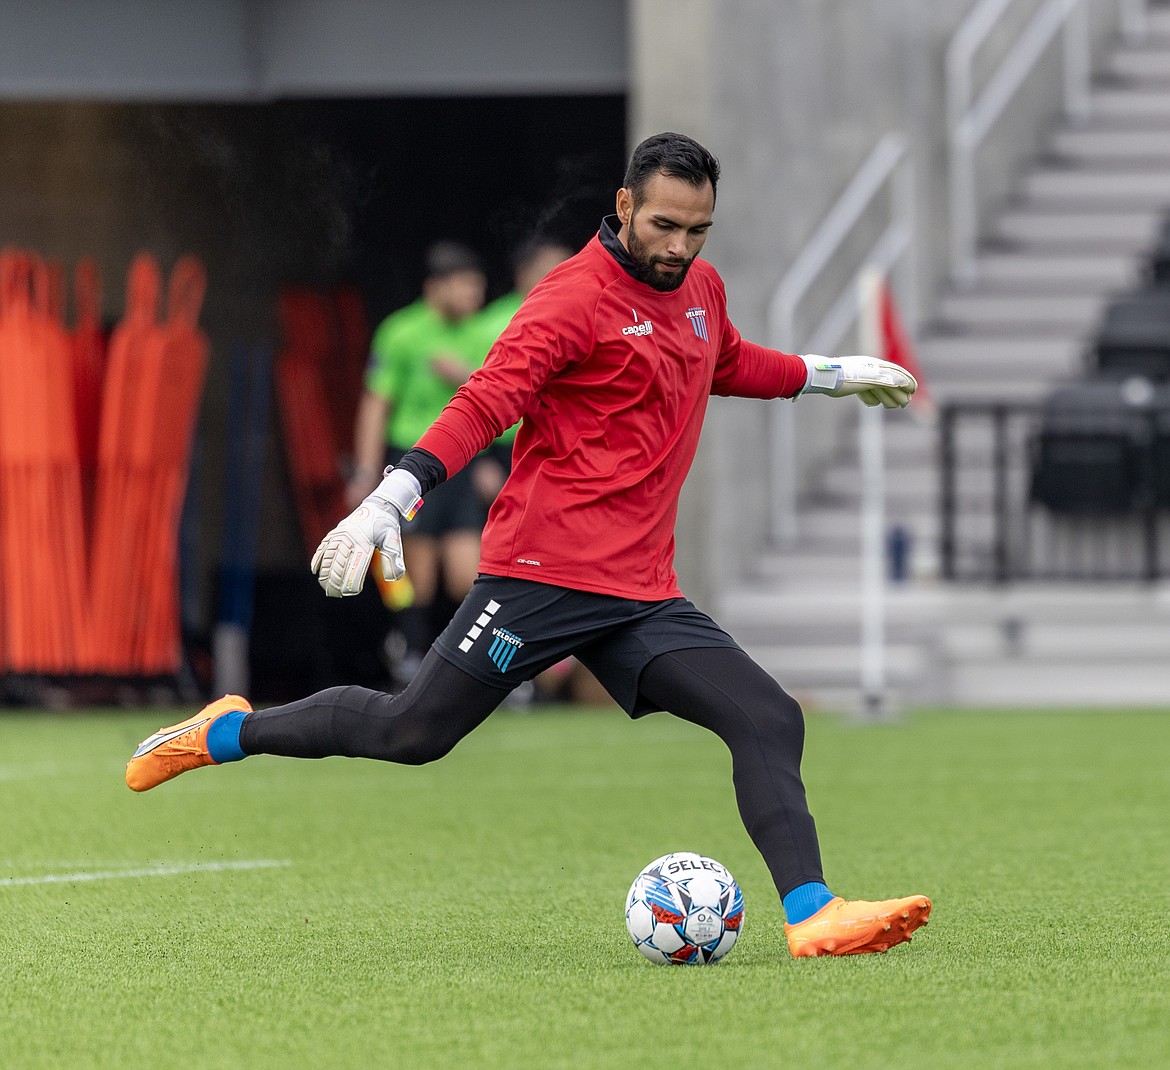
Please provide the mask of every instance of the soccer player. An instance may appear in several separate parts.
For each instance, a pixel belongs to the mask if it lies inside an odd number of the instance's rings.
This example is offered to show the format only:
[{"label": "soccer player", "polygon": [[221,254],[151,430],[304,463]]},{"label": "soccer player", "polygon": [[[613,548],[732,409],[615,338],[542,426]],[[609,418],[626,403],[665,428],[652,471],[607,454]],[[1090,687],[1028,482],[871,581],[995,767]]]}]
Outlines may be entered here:
[{"label": "soccer player", "polygon": [[404,572],[399,527],[422,506],[424,497],[520,418],[512,471],[490,514],[476,584],[406,690],[396,697],[356,687],[337,687],[286,705],[254,712],[240,696],[225,696],[183,723],[161,730],[141,744],[126,767],[129,787],[144,791],[185,771],[261,753],[310,758],[344,754],[418,765],[441,757],[492,713],[514,687],[573,652],[632,717],[664,710],[716,732],[731,752],[737,801],[745,827],[765,860],[783,903],[789,949],[797,957],[886,951],[927,921],[931,904],[924,895],[874,902],[837,898],[824,883],[817,836],[800,775],[805,723],[799,705],[712,620],[681,595],[672,563],[678,495],[695,451],[709,395],[767,398],[858,395],[867,405],[906,406],[917,384],[900,366],[867,357],[827,358],[780,353],[743,340],[728,318],[722,279],[699,255],[713,221],[719,165],[709,152],[687,136],[665,132],[636,146],[615,209],[584,249],[552,271],[531,293],[489,355],[438,418],[372,493],[321,542],[311,566],[328,596],[358,594],[376,547],[389,579]]}]

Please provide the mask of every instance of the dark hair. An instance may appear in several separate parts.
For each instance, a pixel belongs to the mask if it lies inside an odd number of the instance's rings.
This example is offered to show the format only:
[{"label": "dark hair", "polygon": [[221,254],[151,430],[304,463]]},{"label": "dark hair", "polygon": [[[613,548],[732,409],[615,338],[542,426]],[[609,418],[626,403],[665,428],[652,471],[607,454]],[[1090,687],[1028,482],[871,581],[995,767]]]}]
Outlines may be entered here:
[{"label": "dark hair", "polygon": [[426,278],[441,278],[458,272],[467,271],[483,272],[482,262],[473,249],[461,243],[449,241],[438,241],[427,249],[424,259],[424,274]]},{"label": "dark hair", "polygon": [[699,189],[709,181],[715,195],[720,174],[720,163],[707,149],[688,136],[671,132],[664,132],[645,139],[634,149],[624,179],[624,187],[630,191],[635,203],[640,201],[647,181],[656,173],[680,178]]}]

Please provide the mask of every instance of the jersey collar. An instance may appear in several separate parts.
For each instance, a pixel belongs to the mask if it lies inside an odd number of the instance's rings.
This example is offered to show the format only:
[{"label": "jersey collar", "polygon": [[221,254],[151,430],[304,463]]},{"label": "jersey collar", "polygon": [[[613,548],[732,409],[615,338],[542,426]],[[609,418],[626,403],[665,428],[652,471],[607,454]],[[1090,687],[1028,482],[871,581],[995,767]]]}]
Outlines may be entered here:
[{"label": "jersey collar", "polygon": [[598,235],[601,243],[628,275],[640,282],[634,270],[635,265],[634,260],[620,240],[617,232],[620,227],[620,222],[616,214],[610,214],[603,218]]}]

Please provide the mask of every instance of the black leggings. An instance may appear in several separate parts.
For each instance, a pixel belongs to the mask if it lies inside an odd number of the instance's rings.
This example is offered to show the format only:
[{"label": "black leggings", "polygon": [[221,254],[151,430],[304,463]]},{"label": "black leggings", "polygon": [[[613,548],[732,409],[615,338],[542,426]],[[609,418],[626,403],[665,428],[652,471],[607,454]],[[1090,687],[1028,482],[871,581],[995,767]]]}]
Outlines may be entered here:
[{"label": "black leggings", "polygon": [[[639,692],[656,706],[716,733],[731,751],[738,808],[747,831],[764,858],[781,896],[802,883],[823,880],[815,826],[808,809],[799,772],[805,724],[798,704],[740,649],[718,646],[661,654],[645,666]],[[355,686],[336,687],[287,705],[252,713],[242,723],[240,742],[245,753],[311,758],[342,755],[417,765],[441,758],[494,711],[509,693],[465,674],[432,650],[408,688],[397,697]]]}]

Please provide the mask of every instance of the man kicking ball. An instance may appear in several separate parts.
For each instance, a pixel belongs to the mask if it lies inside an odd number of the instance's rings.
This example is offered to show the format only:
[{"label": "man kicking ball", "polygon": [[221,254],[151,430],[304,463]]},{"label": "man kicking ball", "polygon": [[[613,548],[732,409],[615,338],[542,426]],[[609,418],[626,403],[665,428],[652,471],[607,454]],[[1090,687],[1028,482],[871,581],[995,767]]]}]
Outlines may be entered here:
[{"label": "man kicking ball", "polygon": [[817,837],[800,774],[805,722],[799,705],[710,618],[682,596],[672,564],[678,495],[694,457],[709,395],[789,399],[817,393],[893,408],[907,405],[917,382],[899,365],[870,358],[787,355],[744,340],[728,318],[723,281],[699,255],[713,221],[719,165],[709,152],[687,136],[665,132],[637,145],[610,215],[592,240],[533,289],[489,355],[425,434],[359,507],[325,537],[310,566],[328,596],[357,595],[377,548],[387,580],[403,576],[400,524],[422,507],[425,496],[519,420],[512,470],[484,530],[479,579],[405,691],[395,696],[353,686],[336,687],[283,706],[253,712],[243,697],[228,696],[142,742],[126,768],[127,785],[143,792],[187,770],[265,754],[312,758],[340,755],[419,765],[440,758],[487,718],[513,689],[572,653],[588,668],[631,717],[664,710],[714,731],[731,751],[738,810],[782,897],[789,951],[796,957],[880,952],[905,941],[927,920],[932,906],[924,895],[876,902],[839,899],[825,885]]}]

